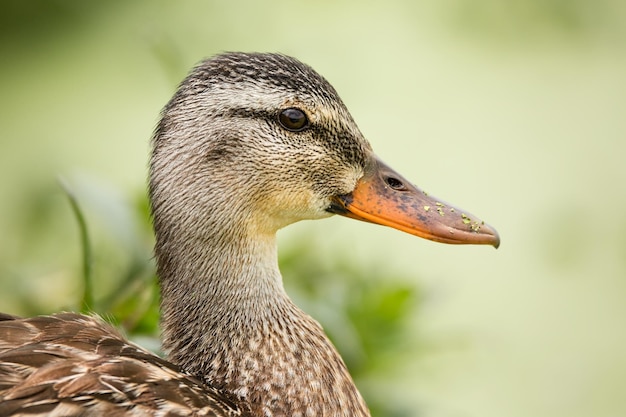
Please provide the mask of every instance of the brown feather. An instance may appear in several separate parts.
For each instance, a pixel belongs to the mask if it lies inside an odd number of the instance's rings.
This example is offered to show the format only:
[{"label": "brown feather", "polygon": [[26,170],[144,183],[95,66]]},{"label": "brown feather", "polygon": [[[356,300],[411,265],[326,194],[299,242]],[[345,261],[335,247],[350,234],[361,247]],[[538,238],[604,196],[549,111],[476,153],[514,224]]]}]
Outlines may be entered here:
[{"label": "brown feather", "polygon": [[0,326],[0,415],[70,415],[117,413],[126,412],[130,415],[170,415],[245,416],[232,399],[206,386],[194,377],[181,373],[177,367],[123,339],[116,330],[97,317],[88,317],[70,313],[62,313],[57,315],[23,319],[3,317]]}]

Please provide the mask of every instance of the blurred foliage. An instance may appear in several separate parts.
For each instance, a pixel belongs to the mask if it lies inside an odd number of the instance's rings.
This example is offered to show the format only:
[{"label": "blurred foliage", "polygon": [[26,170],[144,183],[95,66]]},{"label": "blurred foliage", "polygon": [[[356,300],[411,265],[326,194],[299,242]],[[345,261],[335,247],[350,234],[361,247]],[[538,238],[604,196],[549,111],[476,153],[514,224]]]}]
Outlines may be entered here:
[{"label": "blurred foliage", "polygon": [[621,31],[621,23],[616,17],[621,6],[618,2],[611,0],[600,0],[596,1],[582,0],[525,0],[521,1],[483,0],[478,1],[454,0],[445,4],[443,15],[447,16],[456,28],[467,33],[471,33],[488,36],[492,40],[500,42],[510,40],[525,42],[533,42],[540,38],[545,40],[546,35],[557,35],[556,37],[571,37],[578,38],[594,36],[602,28],[611,32]]},{"label": "blurred foliage", "polygon": [[115,7],[120,1],[94,2],[86,2],[79,0],[3,0],[0,4],[0,37],[5,39],[11,36],[29,36],[34,38],[39,36],[43,33],[62,29],[66,27],[71,26],[81,20],[92,16],[96,16],[105,9]]},{"label": "blurred foliage", "polygon": [[[353,265],[348,257],[338,253],[334,258],[321,259],[317,253],[315,240],[304,238],[286,248],[281,248],[279,261],[285,280],[286,289],[296,303],[320,322],[342,355],[375,416],[405,416],[412,415],[407,404],[387,400],[384,389],[403,359],[410,353],[414,359],[418,346],[411,336],[410,321],[419,305],[420,298],[417,288],[406,284],[407,280],[392,276],[380,265]],[[84,182],[74,180],[63,186],[70,203],[77,226],[73,227],[76,240],[81,242],[81,251],[72,256],[79,257],[83,254],[82,261],[72,267],[66,278],[81,283],[73,292],[74,300],[66,309],[85,309],[101,315],[123,329],[130,338],[158,352],[159,316],[159,290],[152,257],[152,236],[147,198],[143,195],[130,201],[109,202],[114,209],[105,210],[94,208],[109,197],[111,191],[96,182]],[[13,293],[23,304],[20,309],[32,314],[48,313],[49,298],[43,306],[26,288]],[[36,236],[40,232],[58,228],[31,223],[36,230],[25,230],[25,234]],[[38,210],[46,211],[46,207],[56,205],[56,199],[42,198],[37,204]],[[121,237],[116,222],[124,224],[123,229],[138,235],[130,239]],[[62,255],[63,249],[57,246],[56,256]],[[127,218],[133,218],[134,224],[128,227]],[[41,235],[36,238],[44,240],[52,237]],[[50,223],[58,222],[53,218],[49,218]],[[32,262],[26,257],[23,262]],[[94,195],[100,196],[94,201]]]},{"label": "blurred foliage", "polygon": [[[576,39],[602,37],[624,38],[625,34],[622,18],[625,7],[620,0],[522,0],[514,2],[499,0],[450,0],[433,4],[437,20],[449,29],[466,35],[476,35],[483,41],[506,42],[510,41],[534,43],[539,39],[545,40],[546,35],[561,39],[570,38]],[[46,42],[48,33],[59,33],[77,30],[87,26],[109,12],[122,11],[130,5],[143,5],[147,8],[167,8],[165,2],[131,1],[86,2],[79,0],[5,0],[0,3],[0,44],[11,48],[23,42]],[[157,36],[152,46],[156,55],[172,55],[179,59],[177,46],[169,39]],[[418,2],[394,1],[389,6],[405,9],[409,15],[421,15],[430,5]],[[192,2],[186,6],[219,10],[225,5],[220,2],[203,2],[201,7]],[[244,1],[234,6],[247,10],[255,9]],[[267,8],[279,6],[281,1],[267,2]],[[164,57],[177,65],[176,60],[171,61],[172,56]]]}]

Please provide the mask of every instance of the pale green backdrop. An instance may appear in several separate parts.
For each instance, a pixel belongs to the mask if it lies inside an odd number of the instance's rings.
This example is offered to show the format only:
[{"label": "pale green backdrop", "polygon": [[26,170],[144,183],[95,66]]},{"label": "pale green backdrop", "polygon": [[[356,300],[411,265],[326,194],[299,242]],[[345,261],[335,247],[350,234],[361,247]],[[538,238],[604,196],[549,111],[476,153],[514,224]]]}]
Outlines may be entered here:
[{"label": "pale green backdrop", "polygon": [[[45,313],[73,306],[80,283],[70,279],[80,267],[80,250],[74,220],[55,182],[61,174],[92,206],[117,220],[94,231],[132,247],[134,221],[117,204],[144,190],[149,139],[159,112],[186,71],[201,58],[226,50],[284,52],[309,63],[334,84],[379,155],[423,188],[484,218],[500,231],[503,246],[497,251],[487,247],[454,247],[427,242],[386,228],[338,219],[296,225],[280,233],[283,248],[311,233],[320,259],[339,252],[346,262],[378,262],[382,281],[386,272],[405,276],[425,294],[413,327],[430,348],[404,360],[403,371],[383,383],[391,401],[399,397],[417,407],[414,415],[436,417],[618,417],[626,415],[626,24],[626,3],[620,0],[557,0],[341,1],[99,1],[3,1],[0,36],[0,311],[29,314],[23,294]],[[117,250],[114,243],[99,253],[100,263]]]}]

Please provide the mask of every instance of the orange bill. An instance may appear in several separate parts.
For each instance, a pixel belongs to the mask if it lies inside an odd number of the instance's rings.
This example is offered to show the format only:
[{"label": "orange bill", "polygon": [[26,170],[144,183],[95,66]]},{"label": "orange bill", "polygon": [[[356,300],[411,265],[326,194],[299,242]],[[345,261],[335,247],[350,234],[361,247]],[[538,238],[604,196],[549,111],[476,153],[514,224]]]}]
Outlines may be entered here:
[{"label": "orange bill", "polygon": [[352,218],[392,227],[429,240],[453,244],[488,244],[497,248],[501,242],[496,230],[466,211],[450,205],[430,195],[416,187],[378,159],[373,159],[372,164],[364,176],[360,179],[352,193],[335,198],[329,211]]}]

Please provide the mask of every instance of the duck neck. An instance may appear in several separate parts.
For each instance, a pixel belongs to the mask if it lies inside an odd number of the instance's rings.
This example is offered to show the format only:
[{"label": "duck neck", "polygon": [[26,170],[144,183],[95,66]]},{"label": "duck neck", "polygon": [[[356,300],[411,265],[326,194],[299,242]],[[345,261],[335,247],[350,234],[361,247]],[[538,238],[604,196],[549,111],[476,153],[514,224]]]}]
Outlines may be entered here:
[{"label": "duck neck", "polygon": [[170,360],[213,386],[228,392],[248,404],[254,416],[305,415],[370,416],[368,411],[343,362],[317,322],[296,307],[285,293],[277,263],[275,235],[246,236],[231,230],[206,238],[172,239],[173,235],[168,233],[168,241],[157,232],[157,258],[162,290],[162,314],[164,346]]}]

